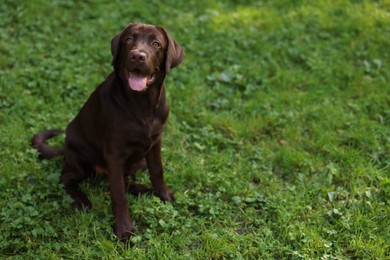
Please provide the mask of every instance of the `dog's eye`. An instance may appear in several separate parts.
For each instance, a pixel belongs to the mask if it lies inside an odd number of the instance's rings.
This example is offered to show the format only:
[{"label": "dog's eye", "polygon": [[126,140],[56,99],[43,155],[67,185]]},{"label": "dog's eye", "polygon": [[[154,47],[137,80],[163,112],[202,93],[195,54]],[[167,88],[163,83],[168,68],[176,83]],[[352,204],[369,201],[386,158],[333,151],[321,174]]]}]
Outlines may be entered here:
[{"label": "dog's eye", "polygon": [[153,46],[157,48],[161,47],[161,44],[157,41],[153,41],[152,43],[152,47]]},{"label": "dog's eye", "polygon": [[132,37],[130,37],[126,39],[126,42],[130,44],[134,42],[134,38]]}]

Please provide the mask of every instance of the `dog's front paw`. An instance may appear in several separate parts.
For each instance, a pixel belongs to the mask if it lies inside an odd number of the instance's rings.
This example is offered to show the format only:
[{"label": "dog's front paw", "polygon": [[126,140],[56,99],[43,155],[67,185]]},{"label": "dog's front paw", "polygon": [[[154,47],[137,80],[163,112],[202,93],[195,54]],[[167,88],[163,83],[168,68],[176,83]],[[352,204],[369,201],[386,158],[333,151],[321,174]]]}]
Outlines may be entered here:
[{"label": "dog's front paw", "polygon": [[129,241],[130,238],[135,235],[137,231],[136,230],[131,223],[126,225],[122,223],[116,223],[114,226],[114,233],[118,238],[120,241],[125,242]]},{"label": "dog's front paw", "polygon": [[164,188],[164,189],[156,191],[155,189],[154,194],[155,195],[161,199],[163,201],[174,202],[174,192],[171,190],[167,188]]}]

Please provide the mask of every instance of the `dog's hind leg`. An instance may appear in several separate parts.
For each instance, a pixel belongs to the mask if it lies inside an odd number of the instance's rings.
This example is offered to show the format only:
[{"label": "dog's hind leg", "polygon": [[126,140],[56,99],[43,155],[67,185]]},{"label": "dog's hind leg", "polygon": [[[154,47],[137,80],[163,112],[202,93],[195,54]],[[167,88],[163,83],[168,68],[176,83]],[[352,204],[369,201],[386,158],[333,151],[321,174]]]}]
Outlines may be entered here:
[{"label": "dog's hind leg", "polygon": [[60,179],[60,183],[62,183],[67,193],[71,196],[74,201],[72,204],[72,207],[77,210],[81,210],[91,208],[92,204],[85,193],[80,189],[79,184],[82,180],[89,176],[90,174],[86,168],[87,164],[76,160],[70,160],[65,157],[65,163]]},{"label": "dog's hind leg", "polygon": [[153,189],[148,187],[145,185],[137,183],[133,181],[129,181],[128,178],[124,177],[126,178],[125,181],[126,191],[133,195],[140,195],[148,193],[152,195]]},{"label": "dog's hind leg", "polygon": [[130,175],[131,179],[131,181],[126,175],[125,178],[125,185],[126,191],[133,195],[139,195],[147,193],[152,193],[153,189],[146,186],[142,184],[140,184],[136,182],[135,173],[139,170],[147,170],[147,166],[146,161],[147,160],[143,159],[142,160],[138,162],[133,164],[130,168],[127,175]]}]

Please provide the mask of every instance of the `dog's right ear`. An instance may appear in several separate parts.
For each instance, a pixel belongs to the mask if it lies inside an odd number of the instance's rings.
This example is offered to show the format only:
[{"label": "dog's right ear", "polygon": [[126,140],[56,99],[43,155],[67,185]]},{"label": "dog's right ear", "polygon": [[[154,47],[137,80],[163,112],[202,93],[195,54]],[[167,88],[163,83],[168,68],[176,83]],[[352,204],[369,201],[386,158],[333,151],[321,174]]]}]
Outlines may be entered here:
[{"label": "dog's right ear", "polygon": [[120,53],[121,46],[121,42],[120,40],[123,33],[124,32],[134,26],[138,24],[139,23],[131,23],[127,25],[124,30],[112,38],[111,43],[112,62],[112,66],[116,67],[115,66]]},{"label": "dog's right ear", "polygon": [[112,62],[112,66],[115,66],[117,58],[118,54],[119,56],[120,48],[120,39],[122,32],[112,38],[111,43]]}]

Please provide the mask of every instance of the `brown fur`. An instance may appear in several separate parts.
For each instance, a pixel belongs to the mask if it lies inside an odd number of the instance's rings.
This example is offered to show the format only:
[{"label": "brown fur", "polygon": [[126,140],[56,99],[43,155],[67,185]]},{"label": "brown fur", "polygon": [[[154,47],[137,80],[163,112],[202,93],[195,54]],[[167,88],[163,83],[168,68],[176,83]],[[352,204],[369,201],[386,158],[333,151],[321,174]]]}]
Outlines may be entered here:
[{"label": "brown fur", "polygon": [[[119,34],[113,38],[111,43],[112,61],[114,70],[103,83],[98,86],[73,120],[67,125],[64,149],[56,149],[48,146],[46,140],[60,133],[60,130],[46,130],[34,136],[31,143],[40,153],[41,158],[50,159],[59,155],[64,155],[64,165],[60,179],[67,192],[74,200],[73,207],[79,209],[91,207],[91,202],[83,191],[79,187],[79,183],[85,178],[97,172],[107,172],[112,203],[112,209],[115,220],[114,225],[114,233],[122,240],[126,241],[135,231],[130,218],[125,190],[135,194],[151,191],[163,201],[174,201],[173,192],[167,187],[164,181],[161,157],[161,142],[163,126],[167,119],[169,111],[165,95],[164,79],[169,71],[180,64],[184,55],[184,51],[169,35],[162,27],[134,23],[129,25]],[[127,176],[133,174],[138,168],[144,168],[147,163],[152,184],[152,190],[140,184],[129,182]],[[129,77],[132,73],[142,75],[148,75],[148,85],[146,90],[136,91],[130,88]]]}]

